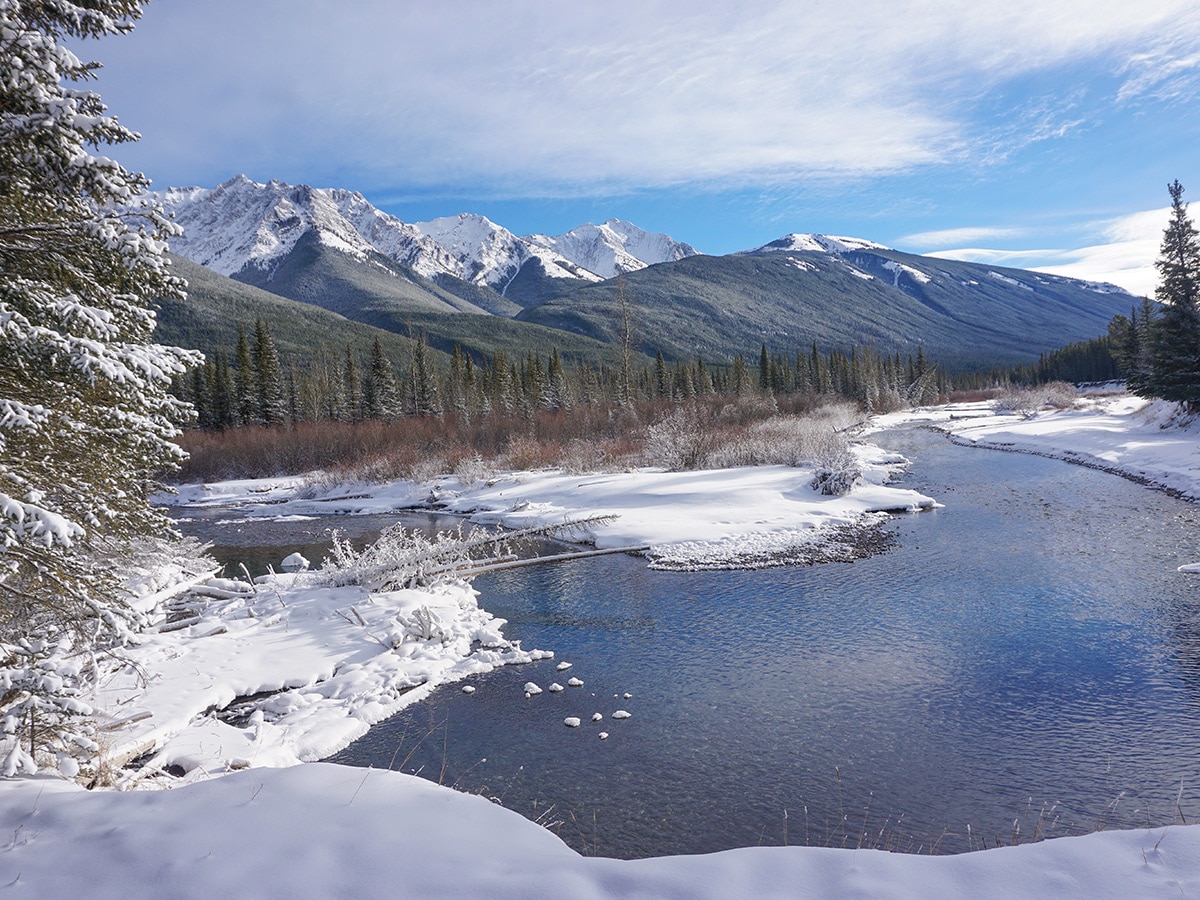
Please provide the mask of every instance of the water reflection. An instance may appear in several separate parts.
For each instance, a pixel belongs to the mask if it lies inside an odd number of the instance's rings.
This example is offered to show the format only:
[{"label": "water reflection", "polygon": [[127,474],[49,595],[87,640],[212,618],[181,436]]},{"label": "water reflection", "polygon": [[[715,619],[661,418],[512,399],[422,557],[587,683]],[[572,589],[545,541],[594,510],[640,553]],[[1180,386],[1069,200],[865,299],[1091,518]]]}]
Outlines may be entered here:
[{"label": "water reflection", "polygon": [[[673,573],[648,570],[641,559],[613,556],[490,574],[475,581],[485,607],[510,621],[506,634],[575,664],[566,674],[545,662],[480,676],[470,697],[451,687],[376,729],[337,759],[358,764],[395,765],[487,795],[548,824],[581,851],[629,857],[789,842],[948,852],[1030,836],[1174,821],[1177,796],[1185,815],[1200,815],[1200,600],[1200,579],[1178,575],[1174,567],[1200,557],[1200,519],[1194,507],[1102,473],[1034,457],[959,448],[925,432],[882,436],[884,441],[916,461],[906,483],[943,501],[945,508],[892,521],[897,544],[886,554],[850,564],[736,573]],[[563,683],[572,674],[585,685],[525,699],[522,684]],[[581,728],[564,728],[565,716],[581,717]],[[611,719],[619,707],[634,713],[625,721]]]}]

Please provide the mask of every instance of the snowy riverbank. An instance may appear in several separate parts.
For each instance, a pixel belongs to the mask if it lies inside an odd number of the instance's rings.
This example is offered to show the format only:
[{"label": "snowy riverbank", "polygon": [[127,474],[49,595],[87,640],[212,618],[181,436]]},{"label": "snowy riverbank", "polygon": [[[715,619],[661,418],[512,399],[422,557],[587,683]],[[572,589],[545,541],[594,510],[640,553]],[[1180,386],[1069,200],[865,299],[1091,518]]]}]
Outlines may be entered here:
[{"label": "snowy riverbank", "polygon": [[312,763],[287,769],[247,771],[169,792],[89,793],[56,779],[23,779],[5,786],[0,811],[0,896],[102,900],[235,897],[244,898],[496,897],[531,898],[891,898],[897,900],[1052,898],[1123,900],[1196,896],[1200,891],[1200,827],[1179,826],[1140,831],[1110,832],[945,857],[820,848],[747,848],[712,854],[626,861],[579,856],[545,829],[480,797],[462,794],[404,774]]},{"label": "snowy riverbank", "polygon": [[[1095,897],[1145,898],[1200,893],[1200,827],[1174,827],[1061,839],[1033,845],[938,858],[815,848],[750,848],[703,856],[627,861],[582,858],[545,829],[493,804],[397,773],[293,763],[327,756],[385,716],[442,684],[541,655],[505,644],[501,622],[487,614],[466,585],[369,595],[360,588],[322,586],[315,573],[270,577],[253,592],[230,582],[195,600],[185,626],[148,635],[95,699],[109,711],[105,751],[114,761],[144,751],[140,768],[117,773],[127,786],[184,785],[173,791],[87,792],[53,777],[18,778],[0,782],[0,828],[12,838],[0,847],[0,888],[33,896],[538,896]],[[472,484],[446,478],[431,484],[323,485],[290,478],[186,487],[176,501],[196,506],[241,505],[240,514],[269,519],[331,513],[377,513],[433,501],[483,522],[517,527],[597,514],[617,517],[578,536],[597,547],[648,547],[652,559],[727,562],[742,553],[772,553],[881,510],[929,508],[934,500],[884,483],[903,460],[868,445],[856,447],[865,480],[849,497],[822,497],[809,487],[812,471],[782,467],[683,473],[643,471],[587,476],[559,472],[515,473]],[[1200,496],[1200,477],[1185,491],[1189,434],[1159,429],[1155,410],[1137,413],[1132,402],[1109,399],[1079,409],[1021,419],[969,405],[883,418],[882,427],[922,421],[953,431],[960,440],[989,441],[1053,455],[1119,453],[1110,463],[1178,474],[1174,489]],[[274,691],[274,696],[214,716],[236,698]]]},{"label": "snowy riverbank", "polygon": [[[94,699],[105,734],[105,756],[119,767],[140,756],[139,768],[115,773],[116,783],[176,785],[243,768],[283,766],[328,757],[362,735],[368,727],[443,685],[503,665],[550,657],[553,652],[511,646],[501,633],[504,623],[481,608],[475,591],[461,581],[423,590],[372,592],[353,586],[332,587],[316,572],[267,576],[254,584],[220,580],[186,599],[181,610],[127,651],[128,664],[105,679]],[[609,517],[571,533],[572,538],[601,549],[639,546],[657,563],[680,566],[760,564],[774,553],[799,552],[816,561],[837,556],[840,531],[883,510],[918,510],[934,506],[932,498],[884,484],[904,460],[867,444],[857,448],[864,481],[845,497],[823,496],[811,487],[812,470],[780,466],[674,473],[651,470],[584,476],[556,471],[511,473],[473,484],[449,477],[430,484],[328,485],[302,479],[270,479],[185,486],[173,501],[186,507],[237,507],[246,524],[315,515],[381,513],[435,502],[477,523],[522,528],[600,516]]]},{"label": "snowy riverbank", "polygon": [[1187,499],[1200,500],[1200,421],[1179,420],[1178,405],[1161,401],[1150,402],[1127,394],[1090,396],[1084,393],[1070,409],[1048,409],[1025,416],[994,411],[988,402],[955,404],[876,417],[871,428],[880,430],[903,424],[928,424],[943,431],[959,442],[994,449],[1032,453],[1112,472],[1153,487],[1163,488]]},{"label": "snowy riverbank", "polygon": [[811,487],[814,469],[779,465],[679,472],[645,469],[599,474],[577,474],[556,469],[503,473],[473,482],[450,476],[422,484],[411,483],[326,485],[297,477],[183,486],[168,502],[181,506],[239,506],[243,515],[266,518],[311,515],[382,513],[430,504],[463,515],[476,524],[523,528],[593,517],[609,517],[606,521],[573,532],[572,539],[597,548],[638,548],[654,561],[677,568],[709,566],[739,567],[776,554],[811,547],[814,562],[824,558],[819,547],[840,528],[854,525],[875,513],[923,510],[935,506],[934,499],[886,482],[907,463],[902,457],[867,443],[851,447],[862,479],[847,496],[825,496]]}]

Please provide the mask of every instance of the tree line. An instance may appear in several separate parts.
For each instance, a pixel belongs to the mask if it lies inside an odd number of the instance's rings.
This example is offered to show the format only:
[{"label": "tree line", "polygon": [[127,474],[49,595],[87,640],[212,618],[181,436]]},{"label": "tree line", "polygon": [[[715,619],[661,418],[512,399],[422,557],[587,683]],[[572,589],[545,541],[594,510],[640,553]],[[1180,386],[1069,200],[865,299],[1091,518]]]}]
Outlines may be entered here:
[{"label": "tree line", "polygon": [[306,358],[283,363],[272,339],[269,324],[259,318],[250,329],[239,323],[237,345],[208,354],[205,364],[174,380],[175,395],[195,406],[199,428],[218,430],[246,425],[278,426],[308,422],[391,420],[401,416],[436,417],[452,414],[465,418],[546,410],[566,410],[578,404],[607,403],[624,405],[643,400],[687,401],[693,398],[763,394],[835,396],[856,400],[873,412],[932,402],[952,387],[947,376],[918,349],[915,357],[863,348],[821,351],[815,343],[807,352],[769,353],[764,343],[755,361],[740,353],[727,365],[710,365],[701,358],[668,362],[659,351],[652,364],[615,366],[563,360],[556,348],[545,356],[529,351],[512,356],[498,349],[490,358],[476,358],[456,345],[448,359],[437,360],[422,338],[413,341],[408,363],[398,373],[377,339],[367,354],[351,344],[339,349],[325,348]]}]

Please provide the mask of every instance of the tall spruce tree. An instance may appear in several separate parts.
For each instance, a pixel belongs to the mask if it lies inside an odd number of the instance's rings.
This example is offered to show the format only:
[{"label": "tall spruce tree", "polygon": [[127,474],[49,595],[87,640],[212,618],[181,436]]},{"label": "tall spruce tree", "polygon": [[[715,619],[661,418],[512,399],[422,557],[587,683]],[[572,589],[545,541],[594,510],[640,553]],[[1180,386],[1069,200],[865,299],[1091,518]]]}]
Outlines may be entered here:
[{"label": "tall spruce tree", "polygon": [[376,337],[373,344],[370,364],[364,384],[364,406],[367,417],[390,420],[400,414],[402,405],[392,365],[383,350],[380,340]]},{"label": "tall spruce tree", "polygon": [[429,357],[424,335],[419,335],[414,339],[411,366],[411,386],[410,391],[411,409],[414,414],[421,417],[439,416],[441,412],[436,381]]},{"label": "tall spruce tree", "polygon": [[343,393],[342,414],[343,420],[353,422],[361,421],[363,416],[363,400],[362,383],[358,373],[358,369],[351,346],[347,345],[345,356],[345,364],[342,370],[343,382]]},{"label": "tall spruce tree", "polygon": [[235,416],[235,424],[242,425],[254,424],[258,422],[258,393],[250,349],[243,324],[238,322],[238,338],[235,351],[235,370],[234,374],[235,396],[234,412]]},{"label": "tall spruce tree", "polygon": [[1200,406],[1200,279],[1200,240],[1182,199],[1183,187],[1177,179],[1168,188],[1172,201],[1171,218],[1165,231],[1156,267],[1161,275],[1155,298],[1163,305],[1161,314],[1151,330],[1152,394],[1167,400],[1184,403],[1192,410]]},{"label": "tall spruce tree", "polygon": [[268,326],[262,319],[256,319],[254,355],[256,395],[256,417],[259,422],[268,425],[281,425],[288,421],[289,415],[281,364]]},{"label": "tall spruce tree", "polygon": [[[183,298],[183,283],[169,274],[164,241],[175,229],[160,208],[144,197],[149,182],[97,152],[101,146],[137,139],[107,113],[99,95],[82,87],[99,65],[82,62],[60,42],[127,32],[143,5],[135,0],[0,0],[0,685],[0,773],[37,768],[28,744],[61,739],[71,714],[87,709],[72,693],[81,690],[89,667],[78,665],[74,673],[47,670],[52,653],[65,646],[80,653],[127,639],[137,619],[122,597],[118,559],[128,541],[147,533],[166,534],[168,522],[147,502],[156,475],[179,460],[176,422],[189,411],[169,394],[170,379],[201,360],[198,354],[151,344],[155,318],[149,304],[158,297]],[[65,753],[87,742],[78,733],[59,747]],[[28,717],[27,741],[14,740],[14,729]]]}]

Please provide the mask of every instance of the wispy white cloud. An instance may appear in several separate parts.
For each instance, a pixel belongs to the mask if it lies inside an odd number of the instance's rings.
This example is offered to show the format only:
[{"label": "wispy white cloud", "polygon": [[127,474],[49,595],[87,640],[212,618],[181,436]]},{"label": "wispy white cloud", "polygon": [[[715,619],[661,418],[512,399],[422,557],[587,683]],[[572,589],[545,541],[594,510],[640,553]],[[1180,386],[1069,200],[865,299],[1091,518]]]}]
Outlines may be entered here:
[{"label": "wispy white cloud", "polygon": [[898,238],[896,242],[898,246],[921,251],[933,248],[974,243],[993,240],[1007,240],[1024,236],[1028,231],[1023,228],[992,226],[968,226],[955,228],[929,231],[911,234]]},{"label": "wispy white cloud", "polygon": [[[1157,282],[1157,273],[1154,264],[1170,210],[1160,209],[1139,212],[1117,218],[1091,223],[1083,228],[1096,234],[1101,242],[1073,249],[997,249],[965,247],[932,251],[929,255],[946,258],[1033,270],[1091,281],[1113,283],[1138,296],[1152,296]],[[975,229],[966,228],[940,232],[952,239],[972,240],[1001,239],[1007,229]]]},{"label": "wispy white cloud", "polygon": [[[141,158],[173,159],[175,169],[238,168],[284,174],[298,170],[353,174],[352,184],[469,185],[502,193],[672,185],[687,182],[764,183],[831,176],[858,177],[901,172],[975,153],[994,127],[970,119],[978,98],[1006,80],[1090,59],[1127,72],[1128,94],[1180,89],[1177,81],[1150,81],[1150,59],[1173,59],[1181,79],[1195,68],[1181,48],[1200,45],[1200,16],[1192,0],[1160,0],[1151,7],[1112,0],[1012,0],[1000,5],[961,0],[855,0],[840,4],[725,3],[697,0],[686,7],[664,0],[548,5],[529,0],[416,3],[364,0],[333,6],[325,0],[206,0],[202,3],[152,3],[135,33],[96,50],[109,66],[100,89],[123,119],[146,134]],[[1016,118],[1008,143],[1046,140],[1065,133],[1078,120],[1058,112]],[[1177,40],[1168,47],[1156,37],[1169,31]]]}]

